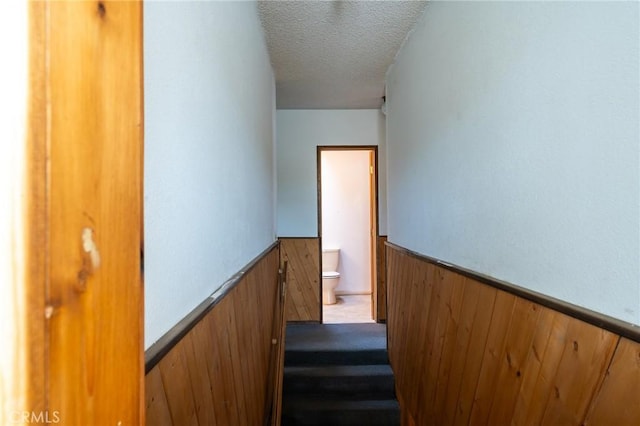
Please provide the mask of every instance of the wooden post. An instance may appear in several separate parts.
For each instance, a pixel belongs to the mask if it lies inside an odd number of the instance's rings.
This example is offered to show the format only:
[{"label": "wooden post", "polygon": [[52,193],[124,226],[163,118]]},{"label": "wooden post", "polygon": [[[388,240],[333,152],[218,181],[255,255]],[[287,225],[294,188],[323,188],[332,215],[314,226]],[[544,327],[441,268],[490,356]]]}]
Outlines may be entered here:
[{"label": "wooden post", "polygon": [[[142,85],[142,3],[135,1],[85,1],[25,2],[18,6],[24,8],[28,30],[10,42],[23,46],[28,53],[23,99],[13,99],[16,109],[26,105],[23,141],[17,140],[16,173],[23,171],[12,190],[22,195],[11,203],[11,212],[22,212],[23,223],[13,229],[17,260],[8,294],[15,299],[12,321],[18,334],[2,350],[13,354],[11,363],[19,367],[11,372],[11,395],[0,388],[2,407],[9,398],[15,403],[8,412],[0,412],[0,423],[121,424],[143,424],[143,294],[140,269],[142,193],[143,104]],[[5,370],[2,366],[0,381],[4,383]]]}]

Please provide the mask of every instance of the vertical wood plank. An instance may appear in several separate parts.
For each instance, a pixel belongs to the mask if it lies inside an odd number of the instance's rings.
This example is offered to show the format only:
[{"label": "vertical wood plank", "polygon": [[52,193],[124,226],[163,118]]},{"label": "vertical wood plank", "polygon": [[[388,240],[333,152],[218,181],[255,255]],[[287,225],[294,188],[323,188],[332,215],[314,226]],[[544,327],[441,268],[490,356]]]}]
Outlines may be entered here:
[{"label": "vertical wood plank", "polygon": [[[251,276],[246,276],[247,285],[237,287],[234,299],[232,318],[235,326],[235,340],[238,345],[234,355],[238,362],[234,367],[234,374],[238,398],[243,400],[243,409],[246,419],[246,424],[257,424],[262,423],[258,418],[264,406],[254,406],[255,403],[263,404],[264,396],[257,401],[256,397],[257,375],[256,368],[260,360],[260,354],[252,344],[255,340],[254,331],[259,327],[260,321],[256,315],[256,310],[252,307],[248,290],[249,285],[255,285]],[[241,354],[249,354],[257,361],[246,363],[240,363]]]},{"label": "vertical wood plank", "polygon": [[548,400],[544,416],[542,422],[550,424],[582,424],[586,416],[586,412],[591,401],[595,395],[596,390],[602,383],[604,375],[612,357],[618,337],[613,334],[586,323],[574,320],[570,322],[567,332],[567,337],[564,343],[563,353],[555,375],[552,380],[554,387],[551,395]]},{"label": "vertical wood plank", "polygon": [[497,375],[500,365],[500,355],[503,353],[506,342],[506,337],[516,301],[516,296],[505,292],[498,291],[493,312],[490,329],[483,355],[482,362],[482,366],[477,386],[471,413],[470,422],[473,424],[486,424],[496,388]]},{"label": "vertical wood plank", "polygon": [[[423,336],[423,340],[415,343],[421,352],[421,356],[416,359],[415,366],[407,371],[411,378],[410,383],[412,391],[407,394],[407,405],[413,414],[414,420],[419,424],[432,414],[432,407],[425,407],[424,411],[418,409],[422,402],[427,400],[431,388],[435,386],[435,382],[429,382],[435,375],[431,369],[432,361],[441,348],[436,347],[438,327],[438,316],[442,299],[447,298],[449,289],[445,288],[441,285],[441,274],[430,265],[422,265],[415,259],[406,259],[403,255],[402,259],[408,269],[406,273],[410,274],[412,270],[420,271],[430,292],[428,298],[423,299],[424,305],[428,307],[427,312],[423,314],[426,318],[426,322],[420,324],[421,329],[416,329],[411,326],[412,321],[403,327],[407,330],[403,338],[403,342],[409,342],[413,334],[418,333]],[[407,309],[417,313],[411,315],[420,318],[421,304],[409,303]],[[409,300],[422,299],[419,295],[412,293],[407,293],[408,299],[403,300],[404,304]],[[403,355],[407,364],[412,365],[410,351],[405,351]]]},{"label": "vertical wood plank", "polygon": [[161,377],[160,368],[157,366],[146,375],[145,382],[145,400],[146,424],[150,426],[172,426],[171,416]]},{"label": "vertical wood plank", "polygon": [[[398,274],[396,271],[396,262],[397,252],[391,248],[385,246],[386,270],[386,281],[387,285],[386,292],[388,313],[387,318],[387,347],[389,354],[389,359],[392,366],[397,365],[397,360],[396,356],[399,351],[396,351],[398,335],[398,321],[395,316],[400,312],[396,302],[400,297],[396,295],[398,283]],[[396,371],[395,375],[397,380],[399,368]]]},{"label": "vertical wood plank", "polygon": [[424,416],[416,416],[417,422],[426,422],[436,418],[435,403],[438,386],[441,363],[452,340],[447,341],[447,333],[450,323],[450,318],[453,310],[459,310],[461,300],[460,293],[460,287],[455,284],[455,279],[450,271],[434,268],[434,286],[438,287],[439,291],[436,296],[437,308],[433,309],[436,319],[432,330],[430,342],[428,362],[424,364],[426,369],[426,378],[422,381],[418,391],[419,400],[418,404],[425,402]]},{"label": "vertical wood plank", "polygon": [[[59,410],[61,423],[73,424],[142,424],[144,416],[142,326],[142,289],[140,276],[142,161],[142,10],[141,2],[96,1],[78,2],[46,2],[48,21],[48,87],[50,166],[49,279],[46,302],[52,311],[49,327],[49,355],[48,398],[49,410]],[[89,229],[96,249],[90,255],[82,236]]]},{"label": "vertical wood plank", "polygon": [[401,412],[401,425],[404,426],[416,426],[416,423],[411,414],[411,410],[407,409],[401,395],[398,395],[397,397],[399,404]]},{"label": "vertical wood plank", "polygon": [[225,339],[224,324],[221,305],[229,302],[226,297],[215,307],[209,315],[206,323],[208,334],[212,336],[213,350],[210,363],[211,369],[210,377],[213,385],[212,392],[212,396],[216,417],[220,424],[232,424],[235,420],[234,416],[236,411],[235,396],[233,390],[233,379],[231,372],[230,360],[232,355],[229,351],[229,347]]},{"label": "vertical wood plank", "polygon": [[603,384],[594,400],[585,424],[592,425],[610,424],[615,425],[640,425],[640,343],[621,337],[619,342]]},{"label": "vertical wood plank", "polygon": [[[413,339],[412,336],[419,335],[427,335],[430,323],[429,322],[431,310],[421,312],[419,304],[406,304],[400,304],[400,308],[403,313],[399,318],[401,322],[396,330],[399,332],[400,342],[407,350],[401,353],[402,365],[407,366],[404,368],[403,383],[410,389],[419,389],[421,382],[421,365],[411,363],[410,354],[422,354],[430,349],[419,339]],[[415,299],[423,300],[426,306],[430,306],[430,302],[434,299],[434,285],[431,279],[432,272],[429,268],[409,260],[401,269],[402,285],[400,296],[402,301]],[[417,392],[404,395],[405,404],[412,413],[418,401]],[[425,359],[420,355],[416,360]]]},{"label": "vertical wood plank", "polygon": [[[397,307],[396,321],[393,330],[397,337],[398,344],[404,346],[406,351],[398,352],[397,359],[393,365],[398,365],[398,384],[402,383],[402,388],[414,389],[418,379],[413,374],[418,367],[413,367],[406,357],[408,353],[415,353],[420,350],[418,345],[422,345],[422,341],[410,339],[409,336],[417,330],[422,330],[426,323],[419,323],[416,319],[425,319],[416,312],[416,304],[399,303]],[[397,300],[402,301],[416,297],[420,298],[424,297],[425,292],[430,290],[424,276],[424,270],[418,267],[413,268],[410,262],[408,264],[398,263],[397,280],[394,287],[394,291],[397,295]],[[413,395],[403,395],[404,403],[410,412],[412,408],[417,396]]]},{"label": "vertical wood plank", "polygon": [[196,339],[198,335],[194,330],[184,337],[181,343],[184,347],[184,353],[186,358],[187,376],[192,388],[196,414],[199,425],[211,425],[213,426],[217,424],[211,398],[211,384],[209,379],[208,370],[204,356],[205,352],[202,349],[204,343]]},{"label": "vertical wood plank", "polygon": [[[544,351],[539,353],[537,349],[534,355],[539,361],[538,374],[531,390],[526,395],[529,401],[520,404],[527,407],[526,415],[523,416],[523,424],[541,424],[545,411],[548,399],[554,392],[553,378],[557,371],[559,363],[564,351],[567,331],[572,319],[568,317],[551,311],[551,318],[547,319],[545,314],[545,320],[551,322],[550,326],[548,339],[546,339]],[[544,341],[544,334],[542,329],[539,334],[540,342]],[[518,407],[515,415],[518,417]]]},{"label": "vertical wood plank", "polygon": [[480,289],[478,299],[478,304],[474,318],[468,347],[462,375],[463,379],[460,388],[453,424],[458,425],[468,425],[474,400],[473,401],[482,366],[482,356],[480,356],[485,349],[493,315],[498,291],[485,285],[479,285]]},{"label": "vertical wood plank", "polygon": [[536,384],[540,375],[543,360],[551,358],[552,354],[551,351],[547,354],[552,334],[554,329],[553,324],[557,313],[541,306],[537,328],[528,352],[524,368],[525,373],[522,377],[522,385],[518,392],[516,404],[511,422],[516,425],[532,424],[526,420],[528,413],[538,412],[537,421],[540,421],[543,413],[543,408],[537,410],[531,406],[537,403],[543,406],[542,398],[535,394],[535,390]]},{"label": "vertical wood plank", "polygon": [[377,240],[376,259],[376,266],[377,288],[375,306],[377,318],[376,318],[379,323],[387,320],[387,304],[386,295],[387,291],[386,286],[386,251],[385,243],[387,240],[387,236],[378,236]]},{"label": "vertical wood plank", "polygon": [[194,398],[191,384],[188,378],[188,370],[186,357],[184,353],[183,342],[179,342],[159,363],[158,366],[164,387],[168,405],[171,416],[172,425],[198,426],[198,422]]},{"label": "vertical wood plank", "polygon": [[541,308],[539,305],[524,299],[518,298],[515,304],[500,365],[496,385],[496,390],[489,415],[489,424],[503,424],[511,421],[515,407],[518,393],[522,384],[522,376],[528,374],[525,365],[527,357],[536,329]]},{"label": "vertical wood plank", "polygon": [[277,314],[274,323],[274,327],[277,331],[276,337],[277,341],[276,350],[276,358],[271,363],[271,367],[274,371],[273,391],[271,403],[271,419],[270,426],[279,426],[281,423],[281,416],[284,363],[284,359],[286,335],[286,313],[287,283],[286,285],[288,265],[284,264],[279,276],[277,284],[279,288],[277,294],[276,310]]},{"label": "vertical wood plank", "polygon": [[442,350],[438,364],[437,371],[437,380],[434,398],[433,396],[434,416],[437,423],[442,423],[444,417],[444,402],[446,399],[447,389],[450,379],[451,366],[454,355],[460,321],[460,313],[466,288],[466,280],[461,275],[450,272],[445,275],[444,285],[452,286],[452,296],[450,301],[446,306],[447,309],[445,315],[447,319],[445,334],[442,343]]},{"label": "vertical wood plank", "polygon": [[190,334],[193,334],[193,350],[198,353],[198,359],[204,363],[204,368],[201,366],[197,367],[200,374],[206,373],[210,387],[207,394],[209,403],[213,412],[215,420],[214,424],[221,425],[229,424],[227,418],[226,409],[219,404],[221,400],[220,379],[220,371],[222,367],[217,352],[217,342],[214,342],[214,335],[212,330],[215,314],[210,313],[198,324],[194,328]]},{"label": "vertical wood plank", "polygon": [[222,373],[227,377],[227,397],[229,401],[234,401],[230,419],[233,424],[248,424],[246,408],[246,402],[242,389],[244,378],[242,375],[242,364],[239,350],[237,329],[234,316],[234,300],[237,295],[237,286],[229,295],[225,303],[220,303],[218,306],[221,323],[217,329],[222,340],[220,344],[228,354],[226,361],[227,370]]},{"label": "vertical wood plank", "polygon": [[466,285],[460,312],[460,327],[456,337],[455,349],[452,357],[450,374],[443,400],[441,406],[435,408],[435,411],[440,414],[439,421],[443,424],[453,424],[458,397],[463,379],[464,368],[466,359],[470,355],[468,351],[474,319],[476,315],[478,304],[481,286],[472,284]]}]

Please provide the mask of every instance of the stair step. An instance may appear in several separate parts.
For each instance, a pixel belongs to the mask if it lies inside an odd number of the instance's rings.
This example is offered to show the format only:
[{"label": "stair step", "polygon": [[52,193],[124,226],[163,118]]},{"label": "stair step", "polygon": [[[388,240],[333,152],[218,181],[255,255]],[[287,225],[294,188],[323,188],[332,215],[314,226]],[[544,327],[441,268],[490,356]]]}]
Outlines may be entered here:
[{"label": "stair step", "polygon": [[383,364],[388,363],[388,356],[386,348],[386,328],[385,324],[367,323],[357,324],[288,324],[286,330],[285,365],[360,365]]},{"label": "stair step", "polygon": [[282,416],[282,426],[310,425],[325,426],[400,426],[400,410],[395,394],[393,373],[389,363],[386,347],[386,325],[368,323],[364,324],[287,324],[286,337]]},{"label": "stair step", "polygon": [[388,364],[388,354],[386,350],[382,349],[380,350],[329,350],[319,351],[285,350],[285,365],[289,366],[320,365],[363,365]]},{"label": "stair step", "polygon": [[373,426],[393,426],[400,425],[400,414],[398,402],[392,399],[364,400],[349,400],[329,399],[325,397],[319,396],[315,398],[299,398],[289,397],[285,399],[283,405],[282,426],[294,426],[298,425],[317,426],[360,426],[364,425]]},{"label": "stair step", "polygon": [[386,350],[386,328],[385,324],[367,323],[357,324],[288,324],[286,330],[286,346],[288,350],[301,351],[327,351],[382,350]]},{"label": "stair step", "polygon": [[378,395],[394,398],[394,379],[392,369],[387,365],[356,365],[304,366],[284,367],[284,385],[283,390],[284,394],[320,393],[325,394],[330,393],[344,395],[351,399],[367,396]]}]

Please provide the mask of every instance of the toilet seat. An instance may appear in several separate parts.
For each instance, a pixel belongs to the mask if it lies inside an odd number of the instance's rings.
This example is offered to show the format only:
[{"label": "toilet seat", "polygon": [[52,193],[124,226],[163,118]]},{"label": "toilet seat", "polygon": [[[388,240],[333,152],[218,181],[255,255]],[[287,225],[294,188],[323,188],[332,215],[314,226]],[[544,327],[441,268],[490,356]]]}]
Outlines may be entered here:
[{"label": "toilet seat", "polygon": [[322,278],[329,279],[333,279],[341,277],[339,272],[331,271],[324,271],[326,272],[322,272]]}]

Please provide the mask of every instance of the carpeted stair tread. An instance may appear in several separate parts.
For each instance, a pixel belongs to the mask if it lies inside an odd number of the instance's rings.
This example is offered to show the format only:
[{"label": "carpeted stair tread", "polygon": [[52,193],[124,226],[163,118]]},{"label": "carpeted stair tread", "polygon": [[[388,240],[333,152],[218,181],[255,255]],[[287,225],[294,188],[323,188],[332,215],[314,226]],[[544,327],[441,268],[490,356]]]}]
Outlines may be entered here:
[{"label": "carpeted stair tread", "polygon": [[389,364],[386,346],[386,325],[368,323],[364,324],[288,324],[286,332],[285,362],[283,386],[282,426],[308,425],[337,426],[343,425],[356,426],[400,426],[400,413],[395,391],[393,372]]},{"label": "carpeted stair tread", "polygon": [[293,350],[286,350],[285,355],[285,365],[290,366],[299,365],[297,366],[312,365],[363,365],[388,364],[388,354],[386,350],[333,350],[315,351]]},{"label": "carpeted stair tread", "polygon": [[346,425],[393,426],[400,425],[400,415],[398,402],[392,399],[376,400],[369,399],[365,400],[352,400],[330,399],[321,396],[314,398],[308,396],[302,397],[290,397],[285,400],[283,408],[282,426],[301,425],[318,425],[331,426]]},{"label": "carpeted stair tread", "polygon": [[286,330],[286,345],[288,351],[372,351],[381,350],[386,351],[386,328],[385,324],[367,323],[358,323],[356,324],[288,324]]},{"label": "carpeted stair tread", "polygon": [[285,365],[355,365],[388,364],[388,354],[386,348],[386,328],[385,324],[367,323],[359,323],[355,324],[288,324],[286,330],[286,340]]},{"label": "carpeted stair tread", "polygon": [[394,377],[390,365],[381,365],[313,366],[305,366],[285,367],[284,374],[284,393],[289,394],[308,393],[339,394],[346,398],[364,398],[376,395],[382,397],[394,398]]},{"label": "carpeted stair tread", "polygon": [[392,376],[393,372],[391,368],[388,364],[380,364],[378,365],[340,365],[318,366],[286,366],[284,372],[286,376],[298,376],[300,375],[311,376]]}]

